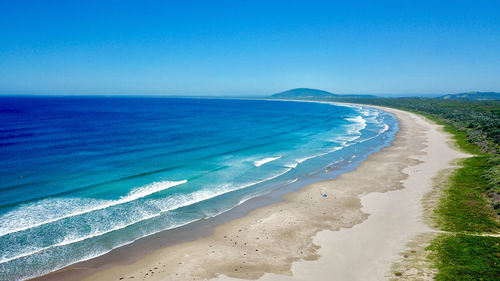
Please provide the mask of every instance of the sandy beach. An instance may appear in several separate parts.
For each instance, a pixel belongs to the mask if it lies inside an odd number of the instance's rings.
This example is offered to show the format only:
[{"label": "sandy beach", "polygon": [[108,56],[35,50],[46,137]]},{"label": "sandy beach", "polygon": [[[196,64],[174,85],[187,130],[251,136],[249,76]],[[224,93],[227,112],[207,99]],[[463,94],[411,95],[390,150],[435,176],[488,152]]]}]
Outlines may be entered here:
[{"label": "sandy beach", "polygon": [[[89,269],[92,273],[83,280],[241,280],[386,280],[394,277],[393,267],[409,256],[403,253],[413,244],[426,237],[431,237],[434,230],[424,223],[422,199],[432,189],[434,177],[442,170],[452,168],[455,159],[467,156],[451,147],[449,136],[441,131],[440,127],[414,114],[398,110],[383,108],[397,116],[400,129],[391,145],[371,155],[354,171],[343,174],[336,179],[312,184],[284,196],[284,201],[260,208],[241,218],[230,221],[217,227],[213,234],[193,241],[162,248],[137,260],[122,264],[105,266]],[[404,273],[405,277],[412,274],[421,276],[424,280],[432,277],[432,271],[424,267],[420,269],[412,269]]]}]

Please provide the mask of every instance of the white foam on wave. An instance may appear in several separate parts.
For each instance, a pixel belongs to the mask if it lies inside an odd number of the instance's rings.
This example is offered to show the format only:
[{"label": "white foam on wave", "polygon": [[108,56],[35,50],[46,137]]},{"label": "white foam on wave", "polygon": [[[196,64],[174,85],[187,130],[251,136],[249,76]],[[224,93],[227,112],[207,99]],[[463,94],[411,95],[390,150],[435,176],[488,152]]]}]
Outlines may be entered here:
[{"label": "white foam on wave", "polygon": [[361,116],[358,116],[350,118],[346,118],[344,119],[353,122],[355,123],[351,125],[348,128],[348,134],[360,134],[361,130],[362,130],[367,127],[366,126],[367,124],[366,119],[365,119]]},{"label": "white foam on wave", "polygon": [[299,164],[307,160],[312,159],[314,158],[323,156],[330,153],[334,152],[343,148],[345,146],[336,146],[326,152],[317,154],[315,155],[309,156],[295,160]]},{"label": "white foam on wave", "polygon": [[355,123],[348,128],[348,136],[340,137],[333,141],[340,142],[344,146],[349,146],[353,144],[355,140],[361,138],[361,130],[365,129],[367,125],[367,119],[371,120],[378,124],[383,124],[383,128],[379,130],[377,135],[369,138],[358,141],[358,143],[362,143],[377,137],[381,134],[389,130],[389,125],[385,123],[381,120],[377,120],[377,118],[380,114],[380,111],[376,109],[372,110],[364,107],[358,106],[353,106],[358,112],[368,118],[364,119],[362,116],[358,116],[344,119]]},{"label": "white foam on wave", "polygon": [[299,163],[301,163],[307,160],[312,159],[314,158],[323,156],[331,152],[325,152],[323,153],[322,153],[310,156],[303,158],[302,158],[295,160]]},{"label": "white foam on wave", "polygon": [[366,109],[362,109],[361,111],[360,109],[360,113],[361,113],[365,116],[370,116],[371,114],[370,110]]},{"label": "white foam on wave", "polygon": [[[75,236],[67,237],[60,242],[56,244],[44,247],[41,247],[37,249],[11,257],[3,256],[0,260],[0,264],[3,263],[31,255],[44,251],[48,249],[71,244],[79,242],[125,228],[143,221],[157,217],[166,212],[171,211],[213,198],[224,194],[256,185],[276,178],[289,172],[292,168],[288,168],[282,172],[265,179],[235,187],[231,185],[226,185],[216,190],[201,190],[188,194],[184,194],[167,198],[162,202],[148,202],[151,203],[162,203],[161,206],[157,205],[161,211],[131,222],[119,225],[105,231],[95,232],[84,236],[76,237]],[[148,192],[132,192],[128,194],[145,194]],[[179,181],[178,185],[188,181]],[[148,188],[145,190],[153,190]],[[169,206],[166,208],[162,206]]]},{"label": "white foam on wave", "polygon": [[329,141],[341,145],[341,147],[345,147],[349,145],[346,144],[360,138],[360,135],[353,135],[355,136],[349,135],[346,135],[342,136],[336,136],[335,138],[327,140]]},{"label": "white foam on wave", "polygon": [[[386,132],[390,129],[389,125],[380,120],[377,119],[383,111],[377,109],[369,108],[357,105],[351,104],[341,104],[333,103],[334,105],[350,107],[356,109],[360,115],[355,117],[343,118],[348,121],[354,122],[354,124],[348,125],[347,135],[342,136],[338,136],[330,141],[334,142],[339,143],[344,147],[350,146],[356,143],[362,143],[375,138]],[[375,136],[357,141],[362,136],[361,131],[367,127],[368,120],[379,125],[383,125],[383,129],[382,127]]]},{"label": "white foam on wave", "polygon": [[[5,261],[0,259],[0,264],[12,260],[38,253],[50,248],[57,247],[74,243],[115,231],[152,218],[160,216],[163,213],[177,209],[222,195],[234,191],[255,185],[274,179],[289,172],[292,168],[290,168],[278,174],[256,182],[243,185],[223,192],[218,192],[211,195],[215,196],[205,196],[209,194],[201,191],[195,192],[194,200],[177,205],[167,209],[161,212],[126,225],[109,230],[99,234],[95,234],[84,237],[78,238],[72,241],[66,238],[63,242],[34,251],[11,258]],[[98,252],[91,253],[80,259],[52,269],[45,272],[44,273],[52,272],[66,266],[91,259],[105,254],[110,252],[114,249],[130,244],[146,236],[149,236],[159,232],[184,226],[199,220],[209,218],[207,217],[203,218],[195,219],[171,226],[166,229],[161,229],[148,234],[144,236],[140,236],[130,241],[124,242],[124,243],[109,249]],[[229,211],[251,199],[262,195],[256,195],[241,200],[235,205],[226,210],[210,216],[213,217]],[[296,182],[298,178],[289,181],[284,185],[286,185]],[[30,276],[27,278],[32,278],[40,275],[35,275],[34,276]]]},{"label": "white foam on wave", "polygon": [[337,146],[339,147],[335,147],[328,151],[330,152],[327,153],[331,153],[334,152],[343,148],[342,146]]},{"label": "white foam on wave", "polygon": [[379,130],[379,134],[381,134],[389,130],[389,128],[390,128],[388,124],[384,123],[384,127],[383,128]]},{"label": "white foam on wave", "polygon": [[386,132],[390,129],[390,126],[388,124],[384,123],[383,122],[384,126],[384,127],[380,129],[376,135],[362,140],[360,141],[358,141],[358,143],[362,143],[373,139],[378,137],[382,134]]},{"label": "white foam on wave", "polygon": [[183,198],[180,200],[185,202],[176,205],[176,209],[193,204],[213,198],[227,193],[246,188],[269,181],[285,174],[289,172],[293,168],[289,167],[284,171],[272,176],[265,179],[250,183],[239,186],[234,186],[231,184],[224,185],[216,189],[206,189],[197,191],[190,194],[185,194],[178,197]]},{"label": "white foam on wave", "polygon": [[135,224],[141,221],[147,220],[161,215],[161,213],[157,213],[131,222],[119,225],[105,231],[96,231],[84,236],[74,236],[74,235],[66,237],[60,242],[49,246],[36,248],[37,249],[14,256],[9,257],[4,255],[4,256],[0,258],[0,264],[13,260],[28,256],[44,251],[48,249],[67,245],[79,242],[95,237],[104,235],[111,232],[122,229]]},{"label": "white foam on wave", "polygon": [[319,155],[314,155],[302,158],[295,160],[299,163],[301,163],[307,160],[317,157],[321,156],[321,154],[317,154]]},{"label": "white foam on wave", "polygon": [[[22,231],[35,227],[51,223],[67,218],[77,216],[95,211],[130,202],[187,182],[187,180],[180,181],[164,181],[156,182],[134,189],[126,195],[116,200],[88,200],[85,205],[79,204],[74,208],[75,201],[82,203],[79,199],[64,198],[56,199],[49,199],[27,205],[21,206],[17,210],[9,212],[0,217],[0,237],[12,233]],[[66,214],[60,214],[63,209],[69,210]]]},{"label": "white foam on wave", "polygon": [[[85,261],[95,258],[110,252],[115,249],[121,247],[125,246],[134,242],[140,239],[145,236],[140,236],[136,238],[114,247],[100,251],[95,251],[90,252],[82,258],[74,261],[68,262],[64,264],[59,265],[55,268],[44,270],[35,274],[25,276],[18,280],[25,280],[37,277],[48,273],[53,272],[62,268],[69,265]],[[185,225],[189,224],[198,220],[199,219],[194,219],[196,220],[192,220],[179,224],[173,225],[167,229],[163,229],[153,232],[147,235],[152,235],[165,230],[181,227]]]},{"label": "white foam on wave", "polygon": [[358,123],[362,123],[366,122],[364,118],[361,116],[357,116],[353,117],[345,118],[345,120],[353,121],[354,122]]},{"label": "white foam on wave", "polygon": [[281,158],[281,156],[277,156],[279,157],[270,157],[262,159],[263,160],[254,161],[254,165],[257,167],[258,167],[270,162]]},{"label": "white foam on wave", "polygon": [[43,248],[35,250],[18,255],[13,257],[3,256],[0,259],[0,264],[5,263],[9,261],[24,257],[29,256],[36,253],[40,252],[48,248],[49,247],[44,247],[46,248]]}]

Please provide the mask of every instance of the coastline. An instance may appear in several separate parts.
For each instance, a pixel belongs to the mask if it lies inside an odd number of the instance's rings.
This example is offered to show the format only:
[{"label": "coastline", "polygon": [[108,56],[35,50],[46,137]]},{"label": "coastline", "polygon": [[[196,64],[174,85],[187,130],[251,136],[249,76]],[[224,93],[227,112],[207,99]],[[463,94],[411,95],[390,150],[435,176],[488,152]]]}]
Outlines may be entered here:
[{"label": "coastline", "polygon": [[[439,126],[420,116],[404,111],[386,108],[380,108],[395,114],[400,122],[401,133],[391,147],[383,148],[387,154],[377,153],[371,156],[364,166],[357,170],[378,170],[377,163],[381,165],[391,158],[390,155],[400,150],[400,160],[406,156],[411,164],[405,165],[400,161],[398,171],[407,175],[401,181],[401,188],[382,190],[366,193],[361,197],[362,211],[370,215],[367,220],[350,228],[344,228],[339,231],[322,230],[313,239],[313,243],[318,246],[319,259],[311,262],[301,261],[293,263],[290,270],[291,276],[282,276],[266,273],[258,280],[433,280],[433,268],[415,266],[403,274],[393,271],[396,264],[413,259],[407,255],[420,255],[412,249],[422,249],[422,244],[425,244],[440,231],[433,229],[434,225],[429,225],[428,215],[422,203],[433,189],[434,183],[440,172],[445,172],[456,168],[456,159],[471,156],[455,149],[450,136],[444,133]],[[414,119],[413,130],[420,131],[416,134],[408,132],[408,120],[403,115]],[[355,178],[352,172],[351,178],[347,173],[342,180],[363,181],[362,174]],[[222,276],[213,280],[240,280]],[[409,150],[404,151],[405,145]]]},{"label": "coastline", "polygon": [[[437,130],[437,125],[430,124],[421,117],[402,111],[384,108],[378,108],[395,114],[399,121],[400,129],[392,145],[372,154],[353,171],[343,174],[336,179],[308,185],[283,197],[284,201],[259,208],[216,227],[214,233],[198,239],[193,236],[193,241],[161,247],[155,252],[146,254],[137,261],[88,270],[84,280],[122,280],[128,279],[157,280],[202,280],[218,277],[217,281],[235,278],[273,280],[285,280],[285,275],[292,275],[291,280],[304,280],[313,276],[317,280],[331,280],[331,276],[339,276],[339,280],[357,280],[356,276],[348,276],[354,273],[367,280],[376,277],[385,276],[391,263],[397,260],[398,254],[412,237],[419,233],[430,231],[420,220],[421,208],[420,199],[431,186],[430,180],[439,170],[448,168],[450,161],[461,156],[458,152],[449,148],[447,136]],[[407,210],[412,217],[410,227],[401,233],[394,233],[387,250],[381,253],[373,243],[389,240],[386,232],[373,235],[377,228],[372,224],[383,223],[388,215],[395,214],[393,209],[384,207],[381,202],[393,200],[394,192],[379,193],[392,190],[411,190],[402,188],[418,176],[416,184],[426,181],[424,187],[405,195],[399,200],[416,199],[414,204],[402,204],[411,208]],[[445,157],[439,157],[439,163],[434,163],[436,159],[414,159],[436,154],[425,150],[430,147],[437,148],[440,143],[450,150]],[[363,234],[373,237],[366,246],[374,256],[380,257],[376,263],[367,258],[366,264],[361,261],[361,257],[369,258],[359,244]],[[425,165],[429,169],[423,179],[420,174],[407,168]],[[74,275],[70,278],[65,278],[65,274],[58,274],[58,279],[80,280],[83,275]],[[427,135],[432,130],[433,145],[425,145]],[[375,264],[375,273],[367,264]],[[35,280],[46,280],[43,275]],[[326,192],[329,197],[321,197]],[[379,248],[386,243],[378,243]],[[443,146],[436,151],[442,152]],[[351,241],[356,244],[350,244],[345,241]]]}]

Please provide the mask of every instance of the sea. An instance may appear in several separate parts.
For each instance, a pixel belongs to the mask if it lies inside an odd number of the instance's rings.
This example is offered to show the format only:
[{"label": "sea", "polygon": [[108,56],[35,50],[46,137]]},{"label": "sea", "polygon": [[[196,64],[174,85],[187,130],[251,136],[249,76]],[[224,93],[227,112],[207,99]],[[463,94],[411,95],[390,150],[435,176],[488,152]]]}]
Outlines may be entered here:
[{"label": "sea", "polygon": [[353,169],[370,154],[390,144],[398,130],[397,120],[392,114],[376,109],[352,104],[233,99],[113,97],[23,97],[0,96],[0,280],[23,280],[45,274],[75,263],[99,256],[144,237],[229,212],[236,206],[279,189],[286,191],[289,186],[332,178]]}]

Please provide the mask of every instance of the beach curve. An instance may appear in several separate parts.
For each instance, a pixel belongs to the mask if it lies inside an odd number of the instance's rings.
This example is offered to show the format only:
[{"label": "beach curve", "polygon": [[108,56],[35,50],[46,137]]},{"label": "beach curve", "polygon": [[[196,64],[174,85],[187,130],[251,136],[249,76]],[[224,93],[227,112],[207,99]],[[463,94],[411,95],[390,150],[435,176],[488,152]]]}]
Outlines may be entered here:
[{"label": "beach curve", "polygon": [[[404,191],[405,181],[412,179],[411,168],[420,165],[428,166],[430,176],[449,165],[450,161],[463,155],[452,149],[446,143],[449,139],[438,127],[411,113],[383,108],[396,115],[400,123],[400,130],[393,145],[373,154],[354,171],[342,175],[337,179],[309,185],[296,192],[284,196],[285,201],[257,209],[245,217],[231,221],[216,228],[215,233],[198,240],[161,249],[130,264],[122,264],[103,269],[85,278],[85,280],[109,280],[134,277],[140,277],[146,280],[184,280],[188,277],[195,280],[206,280],[211,278],[226,280],[235,278],[271,280],[305,280],[314,276],[315,280],[332,280],[331,276],[339,276],[339,280],[359,280],[350,274],[361,274],[369,280],[382,280],[386,276],[390,263],[398,259],[398,254],[413,235],[427,230],[419,218],[420,199],[415,201],[409,209],[412,219],[403,219],[417,223],[398,239],[385,239],[393,242],[388,254],[376,250],[379,262],[367,263],[375,266],[362,265],[362,257],[370,256],[359,252],[360,247],[345,242],[345,236],[352,239],[357,236],[347,232],[361,233],[359,226],[372,225],[373,218],[379,217],[381,205],[372,202],[383,202],[377,196],[392,196],[396,192],[378,193],[393,190]],[[430,147],[449,150],[439,163],[432,163],[427,159],[416,159],[428,156]],[[332,273],[331,260],[342,260],[343,270]],[[419,193],[410,198],[415,199],[431,185],[419,175],[420,182],[425,182]],[[343,249],[351,254],[339,254],[339,249]],[[356,258],[351,264],[347,256]],[[374,241],[381,245],[380,236]],[[354,239],[359,246],[363,240]],[[320,196],[324,191],[329,197]],[[342,242],[335,247],[335,241]],[[323,269],[326,261],[329,265]]]}]

